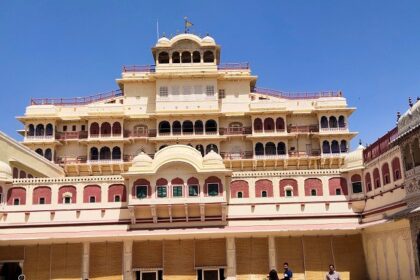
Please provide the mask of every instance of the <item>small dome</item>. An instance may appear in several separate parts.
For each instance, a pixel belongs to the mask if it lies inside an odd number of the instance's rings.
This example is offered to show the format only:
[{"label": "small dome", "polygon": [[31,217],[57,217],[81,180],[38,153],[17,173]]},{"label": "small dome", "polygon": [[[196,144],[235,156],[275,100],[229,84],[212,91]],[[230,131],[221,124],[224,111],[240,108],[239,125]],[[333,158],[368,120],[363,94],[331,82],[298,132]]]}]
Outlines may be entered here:
[{"label": "small dome", "polygon": [[152,158],[148,155],[143,152],[142,152],[135,157],[134,158],[132,162],[132,166],[138,167],[147,166],[152,164]]},{"label": "small dome", "polygon": [[204,164],[211,163],[223,162],[223,160],[221,156],[217,153],[212,150],[210,152],[206,154],[203,158],[203,162]]},{"label": "small dome", "polygon": [[12,171],[11,167],[6,163],[1,161],[0,161],[0,182],[10,182],[13,180]]},{"label": "small dome", "polygon": [[359,167],[363,165],[363,150],[366,148],[362,145],[359,145],[355,150],[347,154],[345,158],[345,165],[348,169],[349,168]]},{"label": "small dome", "polygon": [[170,41],[169,39],[165,37],[161,37],[161,39],[160,37],[157,43],[159,45],[170,45]]},{"label": "small dome", "polygon": [[209,36],[205,36],[202,40],[202,43],[205,44],[216,44],[215,40],[213,40],[215,39]]}]

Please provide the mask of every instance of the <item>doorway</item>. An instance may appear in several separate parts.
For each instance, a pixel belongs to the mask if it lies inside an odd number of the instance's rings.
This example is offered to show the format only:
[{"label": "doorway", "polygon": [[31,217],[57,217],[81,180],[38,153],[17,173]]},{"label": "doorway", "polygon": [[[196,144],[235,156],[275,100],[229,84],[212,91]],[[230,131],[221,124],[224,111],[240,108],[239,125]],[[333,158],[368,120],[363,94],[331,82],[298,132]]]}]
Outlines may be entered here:
[{"label": "doorway", "polygon": [[3,265],[0,272],[0,280],[17,280],[19,275],[23,274],[22,273],[22,270],[18,262],[6,262],[8,263],[3,263]]}]

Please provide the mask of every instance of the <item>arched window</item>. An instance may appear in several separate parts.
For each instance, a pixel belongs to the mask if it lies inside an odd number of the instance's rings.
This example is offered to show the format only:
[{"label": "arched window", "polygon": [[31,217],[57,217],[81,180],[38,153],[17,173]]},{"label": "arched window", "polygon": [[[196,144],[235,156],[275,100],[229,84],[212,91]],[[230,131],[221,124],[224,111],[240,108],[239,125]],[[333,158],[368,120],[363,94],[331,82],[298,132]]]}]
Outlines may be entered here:
[{"label": "arched window", "polygon": [[90,134],[91,136],[95,136],[99,135],[99,124],[95,122],[91,124],[90,127]]},{"label": "arched window", "polygon": [[194,51],[193,54],[193,63],[200,63],[201,61],[201,57],[200,52],[196,51]]},{"label": "arched window", "polygon": [[182,52],[181,59],[182,63],[191,63],[191,53],[187,51],[183,51],[185,52]]},{"label": "arched window", "polygon": [[27,136],[34,136],[35,132],[35,129],[33,124],[30,124],[28,127]]},{"label": "arched window", "polygon": [[200,152],[203,157],[204,155],[204,149],[203,145],[199,144],[200,145],[196,145],[196,149]]},{"label": "arched window", "polygon": [[[247,181],[243,180],[235,180],[230,183],[230,189],[231,197],[234,198],[234,197],[241,198],[248,198],[249,196],[249,186]],[[241,196],[241,197],[238,196],[240,192]]]},{"label": "arched window", "polygon": [[326,116],[322,116],[321,119],[321,128],[328,128],[328,118]]},{"label": "arched window", "polygon": [[257,144],[256,142],[255,149],[255,155],[259,156],[264,155],[264,146],[263,144],[258,142]]},{"label": "arched window", "polygon": [[36,153],[42,156],[43,156],[43,150],[40,148],[39,148],[35,150]]},{"label": "arched window", "polygon": [[260,179],[255,182],[255,197],[272,197],[273,195],[273,185],[271,180],[265,179]]},{"label": "arched window", "polygon": [[377,168],[375,168],[373,172],[373,180],[375,189],[380,188],[381,186],[380,178],[379,169]]},{"label": "arched window", "polygon": [[171,124],[167,121],[161,121],[159,124],[159,134],[169,134],[171,130],[170,125]]},{"label": "arched window", "polygon": [[[281,180],[280,181],[280,195],[281,197],[290,196],[298,196],[298,184],[296,180],[294,179],[283,179]],[[288,191],[289,193],[291,195],[288,195]]]},{"label": "arched window", "polygon": [[420,152],[419,139],[417,138],[415,138],[411,146],[412,153],[413,155],[414,163],[416,167],[420,165]]},{"label": "arched window", "polygon": [[101,187],[97,185],[87,185],[89,186],[85,186],[83,192],[83,202],[86,203],[97,203],[101,202]]},{"label": "arched window", "polygon": [[338,125],[340,128],[344,128],[346,127],[345,118],[345,117],[341,115],[340,117],[339,115],[338,121]]},{"label": "arched window", "polygon": [[269,131],[274,131],[274,120],[271,118],[268,118],[264,119],[264,129],[266,132]]},{"label": "arched window", "polygon": [[26,172],[23,170],[21,170],[19,174],[19,178],[26,178]]},{"label": "arched window", "polygon": [[159,148],[160,151],[162,149],[169,146],[167,145],[161,145]]},{"label": "arched window", "polygon": [[233,122],[229,124],[229,133],[234,134],[242,133],[243,129],[243,124],[239,122]]},{"label": "arched window", "polygon": [[323,195],[322,182],[320,179],[316,178],[309,178],[304,181],[305,196],[312,196],[314,195],[318,196],[322,196]]},{"label": "arched window", "polygon": [[179,52],[174,52],[172,55],[172,63],[180,63],[180,56]]},{"label": "arched window", "polygon": [[39,123],[36,127],[35,134],[37,136],[44,136],[44,125],[40,124]]},{"label": "arched window", "polygon": [[111,159],[111,151],[109,147],[103,147],[100,149],[100,153],[99,158],[101,160],[107,160]]},{"label": "arched window", "polygon": [[217,132],[217,124],[215,120],[207,120],[205,124],[205,129],[206,133],[212,132],[211,133]]},{"label": "arched window", "polygon": [[13,187],[9,189],[7,193],[7,205],[25,205],[26,203],[26,189],[21,187]]},{"label": "arched window", "polygon": [[265,149],[265,155],[276,155],[276,147],[274,143],[270,142],[268,142],[267,144],[266,142]]},{"label": "arched window", "polygon": [[77,195],[76,187],[72,186],[63,186],[59,188],[58,195],[58,203],[61,204],[67,204],[76,203],[77,201],[76,197],[77,199],[76,193]]},{"label": "arched window", "polygon": [[334,153],[339,153],[340,151],[338,141],[334,140],[331,143],[331,152]]},{"label": "arched window", "polygon": [[96,147],[92,147],[90,150],[90,160],[97,160],[99,159],[99,155],[98,150]]},{"label": "arched window", "polygon": [[112,153],[112,159],[121,159],[121,151],[120,147],[116,146],[114,148],[113,146]]},{"label": "arched window", "polygon": [[362,187],[361,176],[359,174],[355,174],[351,176],[352,188],[352,192],[355,193],[361,193],[363,191]]},{"label": "arched window", "polygon": [[347,142],[346,140],[342,140],[340,143],[340,152],[342,153],[346,153],[347,151]]},{"label": "arched window", "polygon": [[194,130],[193,129],[193,125],[192,121],[187,120],[182,123],[182,132],[185,134],[192,134]]},{"label": "arched window", "polygon": [[256,118],[254,121],[254,131],[257,132],[261,132],[263,130],[263,126],[262,121],[260,118]]},{"label": "arched window", "polygon": [[121,135],[121,124],[118,122],[114,122],[112,126],[112,134],[115,136]]},{"label": "arched window", "polygon": [[382,172],[382,180],[384,185],[386,185],[390,183],[390,172],[388,163],[384,163],[382,166],[381,170]]},{"label": "arched window", "polygon": [[196,122],[195,120],[194,127],[195,134],[202,134],[204,130],[204,126],[202,121],[201,120],[197,120]]},{"label": "arched window", "polygon": [[181,134],[181,129],[182,131],[181,124],[179,121],[174,121],[172,124],[172,132],[174,135],[178,135]]},{"label": "arched window", "polygon": [[106,122],[105,122],[101,124],[101,136],[110,136],[111,134],[111,127],[110,123]]},{"label": "arched window", "polygon": [[46,125],[46,135],[48,136],[52,136],[53,134],[53,125],[50,123]]},{"label": "arched window", "polygon": [[331,116],[329,119],[329,127],[332,128],[337,128],[338,124],[337,122],[337,118],[335,116]]},{"label": "arched window", "polygon": [[33,191],[33,198],[32,203],[35,204],[51,204],[51,187],[41,186],[40,187],[36,187]]},{"label": "arched window", "polygon": [[108,187],[108,202],[126,202],[126,197],[127,197],[125,185],[121,184],[115,184]]},{"label": "arched window", "polygon": [[206,154],[210,152],[211,151],[215,151],[213,152],[218,153],[218,150],[217,145],[213,144],[209,144],[208,146],[207,144],[206,150]]},{"label": "arched window", "polygon": [[398,157],[395,157],[392,161],[391,163],[393,174],[394,181],[401,179],[401,172],[400,161]]},{"label": "arched window", "polygon": [[169,54],[166,52],[160,52],[158,56],[158,63],[161,64],[168,64],[169,62]]},{"label": "arched window", "polygon": [[[332,177],[334,178],[330,178],[328,183],[329,187],[329,195],[348,195],[348,192],[347,181],[345,178],[341,177]],[[337,191],[338,189],[338,193]]]},{"label": "arched window", "polygon": [[365,176],[365,182],[367,189],[367,191],[371,191],[372,190],[372,186],[371,177],[370,173],[366,173]]},{"label": "arched window", "polygon": [[285,126],[284,119],[280,117],[276,119],[276,130],[279,131],[283,131],[285,130]]},{"label": "arched window", "polygon": [[322,151],[324,154],[328,154],[331,153],[329,142],[325,140],[324,142],[323,140]]},{"label": "arched window", "polygon": [[47,160],[51,161],[52,159],[52,152],[50,148],[48,148],[45,150],[45,154],[44,156]]},{"label": "arched window", "polygon": [[286,153],[286,147],[284,142],[279,142],[277,145],[277,154],[280,155],[285,155]]},{"label": "arched window", "polygon": [[213,63],[214,61],[214,55],[212,51],[205,51],[203,57],[203,61],[206,63]]}]

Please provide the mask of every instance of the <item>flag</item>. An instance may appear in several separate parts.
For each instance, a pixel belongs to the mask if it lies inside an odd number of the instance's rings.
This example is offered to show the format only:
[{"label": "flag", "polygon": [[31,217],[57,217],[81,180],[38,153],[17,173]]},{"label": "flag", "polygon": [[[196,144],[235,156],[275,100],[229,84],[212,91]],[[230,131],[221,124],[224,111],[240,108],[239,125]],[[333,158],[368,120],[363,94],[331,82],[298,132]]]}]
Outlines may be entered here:
[{"label": "flag", "polygon": [[185,32],[186,34],[189,30],[189,27],[192,27],[193,25],[193,23],[189,21],[187,17],[184,17],[185,25]]}]

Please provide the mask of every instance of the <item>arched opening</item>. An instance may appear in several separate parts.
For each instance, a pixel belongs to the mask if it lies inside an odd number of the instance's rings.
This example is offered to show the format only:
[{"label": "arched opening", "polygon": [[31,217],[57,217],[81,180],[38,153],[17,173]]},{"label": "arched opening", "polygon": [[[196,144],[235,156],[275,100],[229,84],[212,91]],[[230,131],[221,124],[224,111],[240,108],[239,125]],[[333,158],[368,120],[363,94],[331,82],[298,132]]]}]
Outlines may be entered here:
[{"label": "arched opening", "polygon": [[40,124],[39,123],[36,127],[35,134],[37,136],[44,136],[44,125]]},{"label": "arched opening", "polygon": [[180,56],[179,52],[174,52],[172,55],[172,63],[180,63]]},{"label": "arched opening", "polygon": [[320,179],[316,178],[308,178],[307,180],[306,178],[304,182],[305,196],[322,196],[323,194],[323,189],[322,182]]},{"label": "arched opening", "polygon": [[267,191],[262,191],[261,193],[261,197],[267,197]]},{"label": "arched opening", "polygon": [[268,142],[267,144],[266,142],[265,149],[265,155],[276,155],[276,147],[274,143],[270,142]]},{"label": "arched opening", "polygon": [[395,157],[392,161],[391,163],[393,174],[394,181],[401,179],[401,172],[400,161],[398,157]]},{"label": "arched opening", "polygon": [[218,153],[218,149],[217,145],[213,144],[209,144],[208,146],[207,144],[206,150],[206,154],[207,154],[211,151],[215,151],[213,152]]},{"label": "arched opening", "polygon": [[145,125],[136,125],[133,129],[133,133],[134,135],[132,136],[147,136],[148,134],[148,127]]},{"label": "arched opening", "polygon": [[380,177],[379,170],[378,168],[375,168],[373,172],[373,180],[375,189],[381,187]]},{"label": "arched opening", "polygon": [[204,127],[202,120],[201,122],[201,120],[197,120],[196,122],[195,120],[194,127],[195,134],[202,134],[204,130],[203,126]]},{"label": "arched opening", "polygon": [[27,136],[34,136],[35,132],[35,129],[33,124],[30,124],[28,127]]},{"label": "arched opening", "polygon": [[99,124],[95,122],[91,124],[90,127],[90,136],[95,136],[99,135]]},{"label": "arched opening", "polygon": [[205,129],[206,133],[212,133],[212,134],[217,132],[217,124],[215,120],[207,120],[205,124]]},{"label": "arched opening", "polygon": [[200,52],[196,51],[194,51],[193,54],[193,63],[200,63],[201,61],[201,57]]},{"label": "arched opening", "polygon": [[159,124],[159,134],[170,134],[171,129],[170,124],[168,121],[161,121]]},{"label": "arched opening", "polygon": [[169,62],[169,54],[166,52],[160,52],[158,56],[158,63],[161,64],[168,64]]},{"label": "arched opening", "polygon": [[386,185],[390,183],[390,172],[388,163],[384,163],[381,168],[382,174],[382,180],[384,185]]},{"label": "arched opening", "polygon": [[192,121],[187,120],[182,123],[182,132],[185,134],[192,134],[194,130],[193,128],[193,124]]},{"label": "arched opening", "polygon": [[340,149],[341,153],[346,153],[348,151],[347,146],[347,142],[346,140],[342,140],[340,143]]},{"label": "arched opening", "polygon": [[112,126],[112,135],[115,136],[121,135],[121,124],[118,122],[114,122]]},{"label": "arched opening", "polygon": [[77,201],[77,192],[76,187],[72,186],[63,186],[59,188],[58,195],[58,203],[61,204],[69,204],[76,203]]},{"label": "arched opening", "polygon": [[284,131],[285,129],[285,123],[283,118],[280,117],[276,119],[276,130],[279,131]]},{"label": "arched opening", "polygon": [[284,142],[279,142],[277,146],[277,154],[280,155],[285,155],[286,153],[286,147]]},{"label": "arched opening", "polygon": [[101,202],[101,187],[97,185],[87,185],[89,186],[85,186],[83,192],[83,202],[86,203],[97,203]]},{"label": "arched opening", "polygon": [[206,63],[213,63],[214,61],[214,55],[212,51],[205,51],[203,55],[203,61]]},{"label": "arched opening", "polygon": [[160,151],[162,149],[169,146],[167,145],[161,145],[159,148]]},{"label": "arched opening", "polygon": [[271,118],[267,118],[265,119],[264,120],[264,130],[265,132],[274,131],[274,120]]},{"label": "arched opening", "polygon": [[182,52],[181,58],[181,62],[184,63],[191,63],[191,53],[187,51],[183,51],[185,52]]},{"label": "arched opening", "polygon": [[329,127],[332,128],[337,128],[338,124],[337,123],[337,118],[335,116],[331,116],[329,120]]},{"label": "arched opening", "polygon": [[329,142],[325,140],[324,142],[323,140],[322,149],[322,153],[327,154],[331,153],[330,146]]},{"label": "arched opening", "polygon": [[341,128],[345,128],[346,126],[345,121],[345,117],[341,115],[340,117],[339,115],[338,122],[338,126]]},{"label": "arched opening", "polygon": [[254,121],[254,131],[257,132],[261,132],[263,130],[263,126],[262,121],[260,118],[256,118]]},{"label": "arched opening", "polygon": [[321,119],[321,128],[328,128],[328,118],[326,116],[322,116]]},{"label": "arched opening", "polygon": [[406,171],[410,170],[414,167],[411,159],[410,148],[409,144],[406,144],[403,149],[403,159]]},{"label": "arched opening", "polygon": [[118,160],[121,159],[121,151],[120,147],[116,146],[112,149],[112,159]]},{"label": "arched opening", "polygon": [[334,140],[331,143],[331,152],[334,153],[339,153],[340,151],[340,150],[339,146],[338,141]]},{"label": "arched opening", "polygon": [[365,176],[365,182],[367,189],[367,191],[371,191],[372,190],[372,186],[371,177],[370,173],[366,173]]},{"label": "arched opening", "polygon": [[181,134],[181,129],[182,131],[181,124],[179,121],[174,121],[172,124],[172,132],[174,135],[178,135]]},{"label": "arched opening", "polygon": [[90,160],[97,160],[99,159],[99,155],[98,150],[96,147],[92,147],[90,150]]},{"label": "arched opening", "polygon": [[233,122],[229,124],[229,134],[238,134],[242,133],[243,129],[243,124],[239,122]]},{"label": "arched opening", "polygon": [[33,191],[32,203],[35,204],[51,204],[51,188],[46,186],[38,186],[40,187],[36,187]]},{"label": "arched opening", "polygon": [[255,154],[256,156],[260,156],[264,155],[264,145],[262,143],[258,142],[257,144],[256,142],[255,149]]},{"label": "arched opening", "polygon": [[110,160],[111,158],[111,151],[109,147],[102,147],[100,150],[100,154],[99,156],[100,160]]},{"label": "arched opening", "polygon": [[45,151],[45,155],[44,156],[47,160],[51,161],[52,159],[52,150],[49,148],[48,147]]},{"label": "arched opening", "polygon": [[42,156],[43,156],[43,150],[40,148],[39,148],[35,150],[36,153]]},{"label": "arched opening", "polygon": [[363,191],[362,187],[361,176],[359,174],[355,174],[351,176],[352,188],[352,192],[355,193],[361,193]]},{"label": "arched opening", "polygon": [[46,136],[52,136],[53,134],[53,125],[50,123],[46,125]]},{"label": "arched opening", "polygon": [[101,124],[101,136],[110,136],[111,134],[111,127],[110,123],[106,122],[105,122]]},{"label": "arched opening", "polygon": [[419,166],[420,164],[420,153],[419,140],[417,137],[413,142],[411,146],[415,166]]},{"label": "arched opening", "polygon": [[203,145],[199,144],[200,145],[196,145],[196,149],[200,152],[203,157],[204,155],[204,149]]},{"label": "arched opening", "polygon": [[19,178],[26,178],[26,172],[23,170],[21,170],[19,174]]}]

